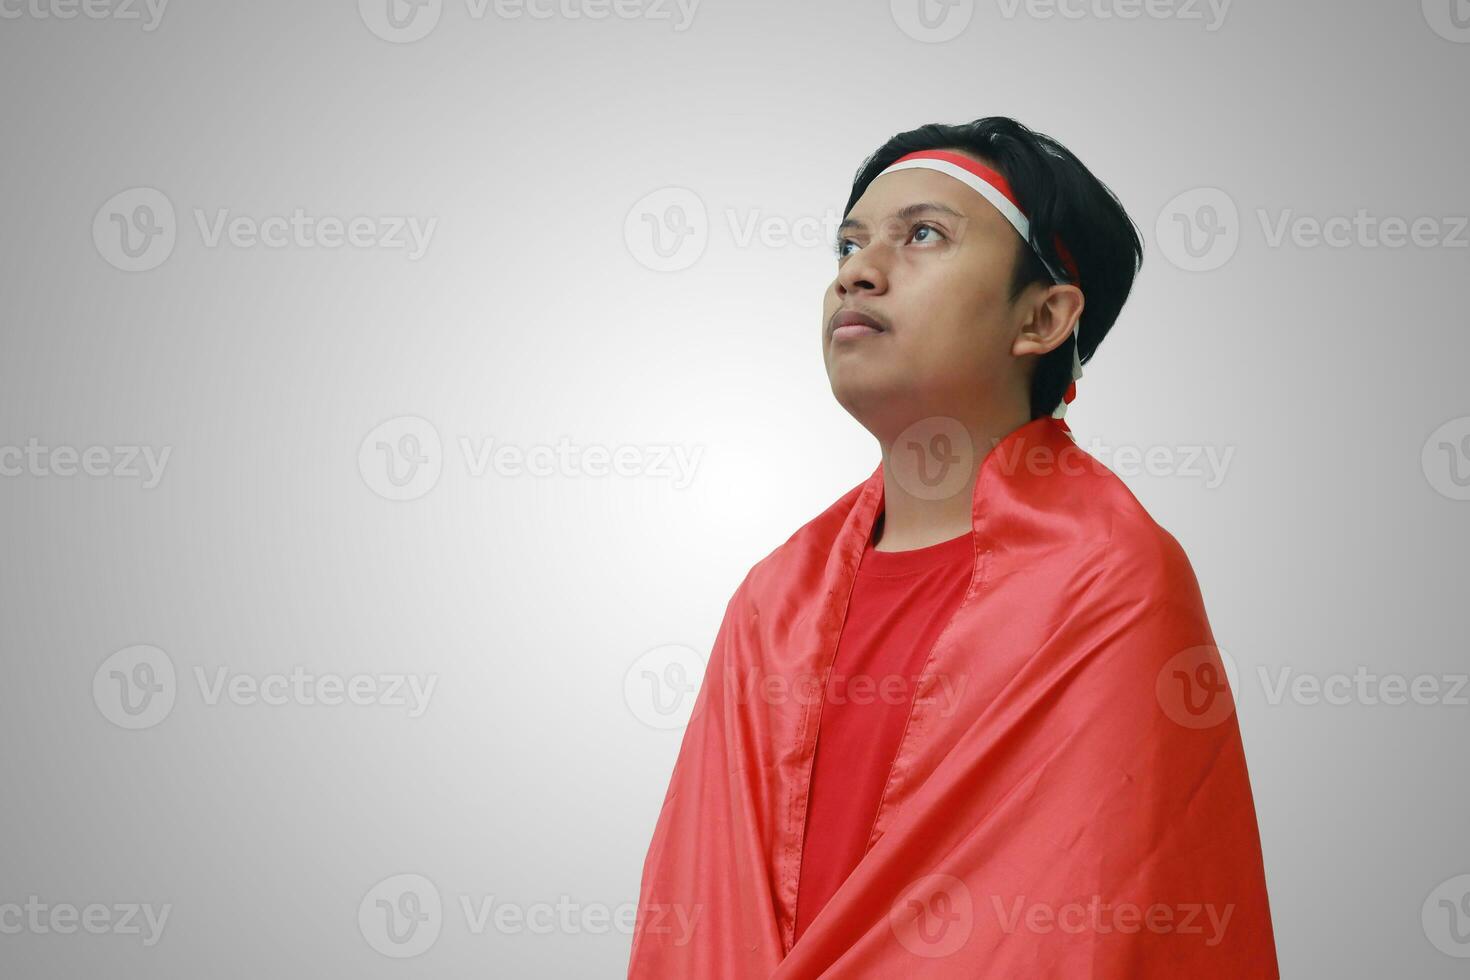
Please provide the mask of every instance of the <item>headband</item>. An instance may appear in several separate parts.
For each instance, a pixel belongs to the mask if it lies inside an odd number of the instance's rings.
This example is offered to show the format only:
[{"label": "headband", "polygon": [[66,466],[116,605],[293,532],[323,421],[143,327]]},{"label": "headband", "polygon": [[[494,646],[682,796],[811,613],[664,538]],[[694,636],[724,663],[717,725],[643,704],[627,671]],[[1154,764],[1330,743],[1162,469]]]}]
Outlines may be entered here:
[{"label": "headband", "polygon": [[[1053,241],[1067,276],[1045,258],[1031,240],[1029,220],[1004,176],[961,154],[943,150],[925,150],[906,154],[880,172],[877,177],[895,171],[918,168],[938,171],[959,180],[977,192],[995,207],[1033,251],[1055,283],[1076,282],[1080,280],[1075,262],[1063,243],[1054,235]],[[1055,419],[1064,419],[1067,405],[1076,398],[1076,381],[1083,376],[1080,355],[1080,317],[1073,331],[1074,347],[1071,382],[1059,405],[1052,414]]]}]

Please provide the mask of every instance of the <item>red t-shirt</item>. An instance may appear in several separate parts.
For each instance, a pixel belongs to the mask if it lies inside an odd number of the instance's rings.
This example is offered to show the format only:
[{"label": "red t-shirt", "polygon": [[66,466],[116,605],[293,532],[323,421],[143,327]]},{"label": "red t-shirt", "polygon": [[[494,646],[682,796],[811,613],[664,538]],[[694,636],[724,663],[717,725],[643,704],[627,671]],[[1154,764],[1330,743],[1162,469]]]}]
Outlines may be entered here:
[{"label": "red t-shirt", "polygon": [[821,705],[798,887],[795,934],[798,938],[865,854],[878,807],[910,711],[916,680],[936,639],[964,597],[973,571],[974,531],[934,545],[909,551],[881,552],[868,543],[857,571],[847,614]]}]

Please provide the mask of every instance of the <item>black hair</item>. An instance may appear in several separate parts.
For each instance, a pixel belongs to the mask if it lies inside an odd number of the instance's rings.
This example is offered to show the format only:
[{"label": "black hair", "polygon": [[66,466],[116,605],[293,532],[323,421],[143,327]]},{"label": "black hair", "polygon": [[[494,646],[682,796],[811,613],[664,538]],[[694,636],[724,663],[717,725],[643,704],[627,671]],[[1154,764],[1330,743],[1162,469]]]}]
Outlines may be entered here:
[{"label": "black hair", "polygon": [[[1053,246],[1053,235],[1059,237],[1074,260],[1086,302],[1079,323],[1081,361],[1089,361],[1118,316],[1142,262],[1142,242],[1136,228],[1114,193],[1091,173],[1072,152],[1052,138],[1005,116],[990,116],[959,125],[930,124],[893,136],[862,163],[855,177],[844,219],[875,177],[903,155],[920,150],[953,149],[977,156],[1006,178],[1028,220],[1032,248],[1017,242],[1020,255],[1011,284],[1010,300],[1014,301],[1029,284],[1054,282],[1033,249],[1040,249],[1054,268],[1065,268]],[[1062,344],[1039,358],[1031,383],[1031,418],[1050,415],[1061,401],[1070,382],[1074,340],[1070,335]]]}]

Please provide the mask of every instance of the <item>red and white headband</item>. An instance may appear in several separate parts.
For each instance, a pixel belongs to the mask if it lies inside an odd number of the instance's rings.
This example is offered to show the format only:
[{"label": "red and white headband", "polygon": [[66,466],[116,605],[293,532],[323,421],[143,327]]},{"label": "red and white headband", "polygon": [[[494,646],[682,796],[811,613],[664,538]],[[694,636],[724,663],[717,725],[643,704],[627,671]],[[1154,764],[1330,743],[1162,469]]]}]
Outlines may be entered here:
[{"label": "red and white headband", "polygon": [[[1062,242],[1054,237],[1053,241],[1066,274],[1045,258],[1031,241],[1029,220],[1004,176],[961,154],[943,150],[925,150],[907,154],[883,170],[877,176],[900,170],[919,168],[932,170],[949,175],[970,187],[992,204],[1032,249],[1055,282],[1078,282],[1080,278],[1073,258]],[[1074,329],[1074,353],[1071,382],[1061,402],[1053,413],[1053,418],[1064,419],[1066,405],[1076,398],[1076,381],[1083,376],[1080,355],[1080,318]]]}]

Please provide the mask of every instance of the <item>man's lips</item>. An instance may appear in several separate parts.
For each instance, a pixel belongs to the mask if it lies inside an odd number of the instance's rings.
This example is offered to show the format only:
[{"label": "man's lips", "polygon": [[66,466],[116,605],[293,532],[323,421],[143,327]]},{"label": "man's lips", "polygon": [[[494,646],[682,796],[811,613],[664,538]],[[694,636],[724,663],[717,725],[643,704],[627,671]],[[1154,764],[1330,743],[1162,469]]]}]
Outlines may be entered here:
[{"label": "man's lips", "polygon": [[853,310],[845,310],[837,313],[831,320],[829,332],[832,340],[852,339],[871,336],[887,332],[887,327],[880,321],[868,314]]},{"label": "man's lips", "polygon": [[880,335],[882,331],[861,323],[856,323],[837,326],[832,332],[831,336],[833,341]]}]

